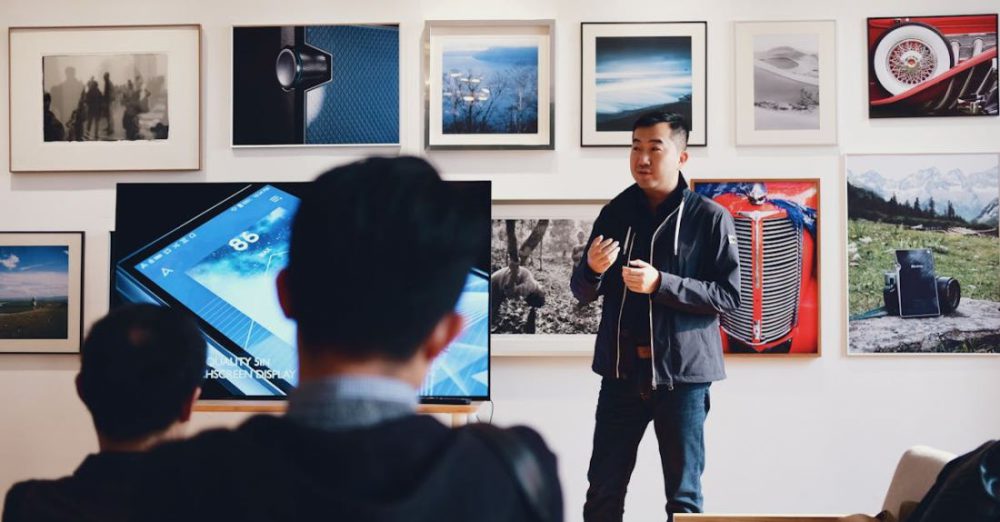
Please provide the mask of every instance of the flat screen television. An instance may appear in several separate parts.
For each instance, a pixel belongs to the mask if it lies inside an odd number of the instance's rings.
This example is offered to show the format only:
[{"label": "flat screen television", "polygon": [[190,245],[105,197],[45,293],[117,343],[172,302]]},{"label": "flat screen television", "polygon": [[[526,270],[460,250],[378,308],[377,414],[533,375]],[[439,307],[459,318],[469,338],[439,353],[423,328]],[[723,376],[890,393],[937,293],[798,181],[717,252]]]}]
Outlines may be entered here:
[{"label": "flat screen television", "polygon": [[[211,400],[282,400],[298,383],[295,324],[280,311],[275,286],[276,274],[286,266],[292,219],[310,183],[118,183],[112,251],[111,307],[133,302],[145,302],[174,307],[196,318],[208,345],[208,368],[201,398]],[[465,318],[465,328],[458,338],[436,359],[419,393],[426,401],[446,399],[486,400],[490,397],[489,292],[489,240],[483,240],[483,252],[471,270],[456,308]],[[481,201],[484,209],[483,234],[490,235],[489,210],[491,199],[489,182],[452,182],[472,200]]]}]

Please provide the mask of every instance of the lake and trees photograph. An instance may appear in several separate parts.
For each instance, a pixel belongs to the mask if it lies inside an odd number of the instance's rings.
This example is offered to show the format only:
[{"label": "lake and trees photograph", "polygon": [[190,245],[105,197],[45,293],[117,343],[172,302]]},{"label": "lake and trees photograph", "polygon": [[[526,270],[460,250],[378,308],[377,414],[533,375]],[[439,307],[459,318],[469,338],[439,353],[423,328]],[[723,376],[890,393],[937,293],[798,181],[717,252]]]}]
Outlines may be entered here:
[{"label": "lake and trees photograph", "polygon": [[537,134],[539,127],[539,50],[536,38],[520,36],[498,36],[489,38],[451,38],[444,42],[442,58],[442,133],[447,134]]}]

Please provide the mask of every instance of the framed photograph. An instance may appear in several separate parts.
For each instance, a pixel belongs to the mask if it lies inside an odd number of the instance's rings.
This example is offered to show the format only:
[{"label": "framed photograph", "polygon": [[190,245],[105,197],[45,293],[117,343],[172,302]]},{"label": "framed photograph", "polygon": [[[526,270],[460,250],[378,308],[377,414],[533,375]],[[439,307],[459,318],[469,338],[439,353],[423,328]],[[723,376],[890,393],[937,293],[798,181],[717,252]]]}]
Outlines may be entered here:
[{"label": "framed photograph", "polygon": [[1000,154],[921,154],[849,155],[845,157],[847,204],[846,264],[848,287],[848,354],[949,354],[1000,353],[1000,237],[998,233],[998,199],[1000,195]]},{"label": "framed photograph", "polygon": [[735,222],[738,245],[740,250],[742,301],[740,309],[719,318],[725,354],[774,355],[821,355],[820,290],[820,179],[809,179],[769,179],[691,180],[692,190],[720,204],[730,212]]},{"label": "framed photograph", "polygon": [[0,232],[0,353],[72,353],[80,351],[82,334],[83,261],[84,232]]},{"label": "framed photograph", "polygon": [[581,26],[581,146],[630,146],[632,125],[639,115],[654,110],[679,113],[687,119],[691,127],[689,146],[707,146],[707,73],[706,60],[707,22],[605,23],[583,22]]},{"label": "framed photograph", "polygon": [[493,355],[592,355],[601,313],[600,300],[582,306],[571,293],[569,283],[573,268],[586,253],[588,239],[593,227],[593,223],[606,201],[556,201],[494,202],[491,249],[491,301],[490,328]]},{"label": "framed photograph", "polygon": [[399,146],[400,79],[399,74],[399,24],[373,25],[237,26],[232,29],[232,143],[233,147],[314,145],[327,146]]},{"label": "framed photograph", "polygon": [[553,64],[554,20],[537,21],[430,21],[426,23],[424,64],[425,86],[425,148],[430,149],[554,149],[554,107]]},{"label": "framed photograph", "polygon": [[869,116],[873,118],[947,116],[998,116],[998,103],[997,35],[998,14],[975,15],[867,18]]},{"label": "framed photograph", "polygon": [[201,25],[159,25],[155,26],[15,27],[9,29],[10,172],[196,170],[201,167],[200,76]]},{"label": "framed photograph", "polygon": [[736,145],[824,145],[837,143],[836,56],[836,21],[752,22],[736,22],[734,32],[736,111]]}]

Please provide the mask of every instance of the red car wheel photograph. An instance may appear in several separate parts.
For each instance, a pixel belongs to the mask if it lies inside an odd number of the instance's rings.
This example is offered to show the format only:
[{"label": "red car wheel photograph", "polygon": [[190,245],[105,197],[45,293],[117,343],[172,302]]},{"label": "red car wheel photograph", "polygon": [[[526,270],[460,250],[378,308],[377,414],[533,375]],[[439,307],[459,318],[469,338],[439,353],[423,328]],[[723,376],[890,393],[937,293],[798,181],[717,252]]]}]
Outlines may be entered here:
[{"label": "red car wheel photograph", "polygon": [[869,92],[869,114],[871,118],[946,116],[998,116],[997,14],[984,15],[875,18],[868,18]]}]

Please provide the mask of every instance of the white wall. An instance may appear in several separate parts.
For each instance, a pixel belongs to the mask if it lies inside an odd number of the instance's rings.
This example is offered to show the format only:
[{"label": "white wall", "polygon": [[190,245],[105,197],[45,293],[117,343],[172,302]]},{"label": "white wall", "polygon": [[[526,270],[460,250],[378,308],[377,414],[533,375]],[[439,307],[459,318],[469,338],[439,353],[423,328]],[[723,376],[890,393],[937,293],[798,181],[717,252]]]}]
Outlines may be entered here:
[{"label": "white wall", "polygon": [[[788,0],[621,1],[580,0],[473,2],[453,0],[348,2],[344,0],[226,1],[182,0],[150,2],[143,0],[2,0],[0,22],[4,26],[170,23],[203,24],[203,170],[195,173],[23,174],[0,176],[0,230],[83,230],[87,231],[85,321],[88,325],[107,310],[108,232],[113,226],[114,184],[119,181],[306,180],[328,167],[366,155],[366,150],[233,150],[229,148],[230,26],[234,24],[401,22],[402,88],[402,153],[421,154],[419,40],[426,19],[556,19],[556,152],[437,152],[427,155],[452,179],[493,179],[496,198],[608,198],[629,183],[626,149],[579,149],[579,22],[584,21],[641,21],[708,20],[709,147],[694,149],[686,174],[698,177],[818,177],[822,179],[822,358],[788,360],[728,360],[729,379],[713,386],[713,408],[707,424],[708,466],[704,479],[707,510],[718,512],[820,512],[877,511],[897,457],[906,447],[921,442],[959,453],[1000,434],[1000,417],[993,402],[1000,394],[1000,357],[846,358],[845,352],[843,208],[841,153],[994,152],[1000,150],[1000,118],[868,120],[866,102],[865,16],[996,12],[997,0],[954,0],[946,5],[929,0],[807,2]],[[737,20],[824,19],[837,19],[839,147],[736,148],[733,137],[732,22]],[[96,444],[86,413],[72,391],[77,357],[3,355],[0,366],[0,492],[17,480],[68,474]],[[496,423],[526,423],[540,430],[559,457],[569,521],[581,519],[598,383],[585,358],[506,358],[492,362]],[[662,482],[652,433],[642,444],[626,507],[630,520],[654,520],[662,517]],[[236,414],[198,414],[195,427],[234,424],[244,417]],[[0,70],[7,71],[7,38],[0,39]],[[7,146],[0,146],[0,165],[8,165]],[[8,143],[8,127],[0,124],[0,143]],[[0,122],[8,121],[8,103],[1,103]]]}]

